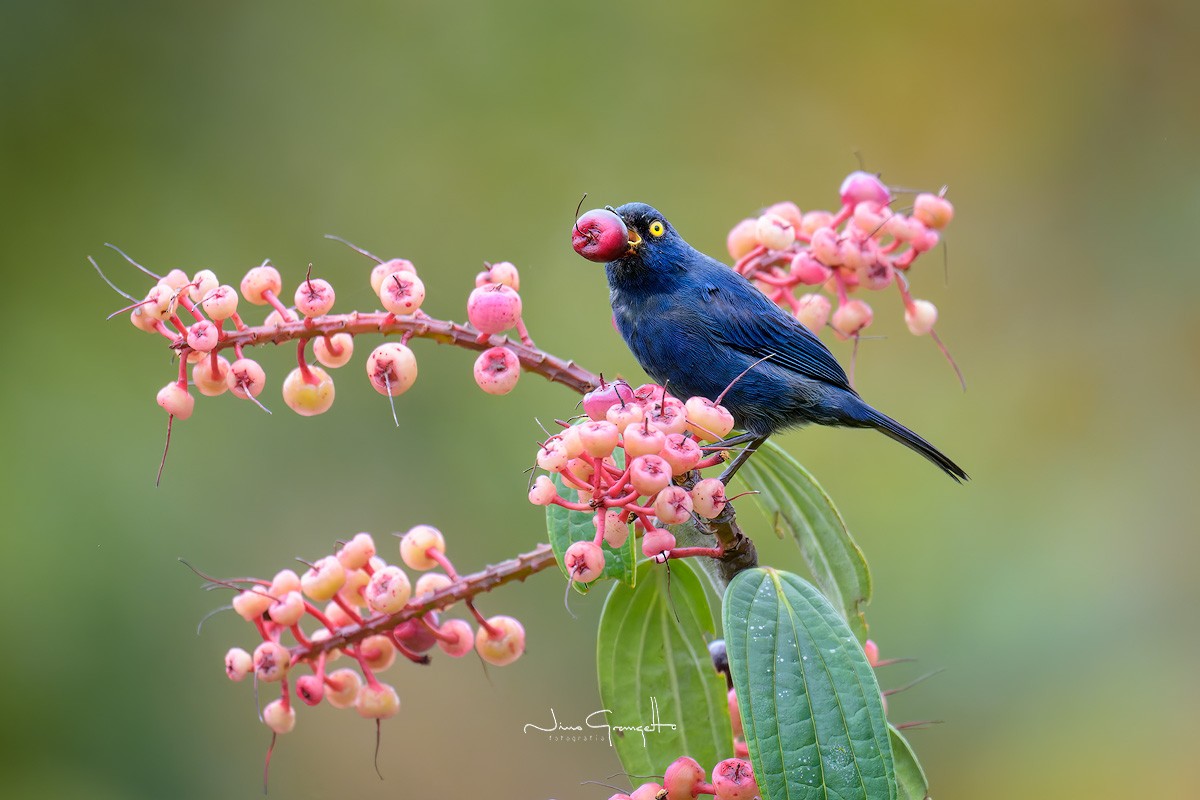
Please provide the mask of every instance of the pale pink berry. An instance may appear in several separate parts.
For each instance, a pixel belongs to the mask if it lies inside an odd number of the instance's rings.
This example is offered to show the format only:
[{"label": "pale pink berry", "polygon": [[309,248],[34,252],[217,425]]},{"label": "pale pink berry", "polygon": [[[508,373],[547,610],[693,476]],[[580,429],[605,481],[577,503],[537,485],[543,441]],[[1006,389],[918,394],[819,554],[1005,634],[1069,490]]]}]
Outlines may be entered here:
[{"label": "pale pink berry", "polygon": [[187,291],[190,299],[195,303],[200,303],[206,296],[220,285],[215,273],[211,270],[207,269],[202,269],[197,271],[191,281]]},{"label": "pale pink berry", "polygon": [[839,238],[836,230],[830,227],[822,227],[813,232],[810,242],[809,249],[812,255],[822,264],[829,267],[838,266],[841,262],[841,251]]},{"label": "pale pink berry", "polygon": [[822,264],[809,251],[805,250],[797,254],[793,259],[790,265],[790,275],[802,284],[809,285],[819,285],[824,283],[831,277],[832,273],[830,269]]},{"label": "pale pink berry", "polygon": [[773,214],[782,218],[788,222],[797,232],[801,229],[803,222],[803,215],[800,209],[794,202],[788,201],[782,201],[769,206],[764,210],[764,214]]},{"label": "pale pink berry", "polygon": [[914,203],[913,216],[930,228],[939,230],[943,228],[952,220],[954,211],[951,203],[942,196],[926,193],[921,193],[916,196]]},{"label": "pale pink berry", "polygon": [[589,421],[578,426],[580,440],[586,453],[597,458],[605,457],[611,454],[617,446],[619,438],[619,430],[615,424],[606,421]]},{"label": "pale pink berry", "polygon": [[740,259],[752,251],[758,245],[757,230],[757,218],[748,218],[737,223],[729,233],[727,239],[727,248],[730,255],[735,261]]},{"label": "pale pink berry", "polygon": [[772,213],[768,213],[759,217],[756,223],[756,237],[761,244],[770,250],[782,250],[791,246],[795,240],[795,228],[791,223],[782,217]]},{"label": "pale pink berry", "polygon": [[295,728],[296,714],[294,708],[283,699],[276,699],[266,705],[262,712],[263,721],[274,733],[282,735],[290,732]]},{"label": "pale pink berry", "polygon": [[167,273],[159,282],[162,285],[169,287],[172,291],[177,292],[189,283],[189,279],[186,273],[182,269],[174,268]]},{"label": "pale pink berry", "polygon": [[330,337],[318,337],[312,340],[314,354],[318,362],[329,368],[336,368],[345,365],[352,358],[354,347],[354,338],[350,333],[335,333]]},{"label": "pale pink berry", "polygon": [[505,261],[487,264],[487,269],[476,276],[476,286],[480,287],[489,283],[502,284],[519,291],[519,272],[513,264]]},{"label": "pale pink berry", "polygon": [[655,800],[663,788],[661,784],[648,782],[641,785],[630,794],[630,800]]},{"label": "pale pink berry", "polygon": [[494,395],[503,395],[512,391],[517,384],[521,371],[519,357],[507,347],[497,346],[484,351],[477,358],[474,365],[474,377],[477,384],[484,392]]},{"label": "pale pink berry", "polygon": [[157,329],[158,318],[154,315],[144,306],[138,305],[133,308],[130,313],[130,320],[133,325],[140,330],[147,332],[155,332]]},{"label": "pale pink berry", "polygon": [[355,708],[360,716],[370,719],[384,719],[392,717],[400,710],[400,700],[396,691],[392,686],[384,683],[364,684],[359,691],[355,703]]},{"label": "pale pink berry", "polygon": [[376,571],[371,577],[364,594],[368,606],[374,611],[390,615],[399,612],[411,598],[411,585],[407,574],[398,566],[390,565]]},{"label": "pale pink berry", "polygon": [[194,397],[190,395],[185,387],[181,386],[176,382],[172,382],[163,387],[157,394],[157,403],[168,413],[180,420],[185,420],[190,417],[194,409]]},{"label": "pale pink berry", "polygon": [[863,645],[864,652],[869,664],[873,667],[878,667],[880,660],[880,653],[877,643],[868,638]]},{"label": "pale pink berry", "polygon": [[189,347],[196,351],[203,352],[210,352],[219,342],[219,332],[217,326],[206,320],[200,320],[190,326],[187,331],[186,341]]},{"label": "pale pink berry", "polygon": [[336,554],[339,560],[347,570],[359,570],[364,568],[376,553],[376,547],[372,536],[365,532],[360,532],[350,539]]},{"label": "pale pink berry", "polygon": [[542,506],[547,506],[551,504],[557,496],[557,489],[549,477],[542,475],[535,480],[534,485],[529,493],[529,499],[532,504]]},{"label": "pale pink berry", "polygon": [[244,399],[251,397],[257,397],[263,390],[265,386],[265,373],[261,366],[254,360],[246,358],[241,358],[232,363],[226,378],[227,385],[232,393],[237,397]]},{"label": "pale pink berry", "polygon": [[565,446],[568,458],[573,459],[578,457],[583,451],[582,443],[579,438],[579,433],[577,427],[572,426],[564,429],[560,436]]},{"label": "pale pink berry", "polygon": [[[346,567],[346,581],[338,592],[337,597],[346,603],[356,607],[366,606],[365,590],[372,576],[363,569]],[[340,552],[337,556],[341,562]]]},{"label": "pale pink berry", "polygon": [[406,271],[399,271],[386,276],[380,285],[378,292],[381,303],[386,310],[393,314],[400,315],[407,315],[416,312],[422,304],[425,298],[425,288],[423,282],[415,273]]},{"label": "pale pink berry", "polygon": [[379,672],[387,670],[394,663],[396,656],[396,648],[389,636],[380,634],[364,638],[359,647],[359,653],[363,660],[370,669]]},{"label": "pale pink berry", "polygon": [[259,645],[253,653],[253,666],[257,680],[264,682],[272,682],[281,680],[287,673],[290,668],[291,660],[289,651],[277,642],[267,641]]},{"label": "pale pink berry", "polygon": [[285,627],[289,627],[298,623],[305,613],[305,604],[303,598],[299,592],[292,591],[282,596],[277,602],[273,602],[268,610],[268,614],[275,623]]},{"label": "pale pink berry", "polygon": [[759,790],[754,777],[752,766],[748,760],[733,758],[719,762],[714,768],[712,774],[712,784],[715,791],[715,800],[750,800],[759,796]]},{"label": "pale pink berry", "polygon": [[860,331],[871,324],[873,317],[873,312],[870,306],[864,301],[854,299],[848,301],[839,307],[833,314],[831,318],[832,326],[837,333],[844,337],[854,336]]},{"label": "pale pink berry", "polygon": [[273,593],[270,597],[260,589],[246,589],[235,596],[232,603],[234,611],[246,621],[251,622],[260,619],[273,602],[272,597],[279,596]]},{"label": "pale pink berry", "polygon": [[345,568],[337,558],[331,555],[317,560],[300,578],[302,592],[312,599],[319,602],[327,601],[334,597],[344,584],[346,576]]},{"label": "pale pink berry", "polygon": [[277,296],[281,290],[282,284],[279,272],[273,267],[265,265],[250,269],[243,278],[240,284],[241,294],[250,303],[256,305],[264,305],[269,302],[266,298],[266,292],[270,292]]},{"label": "pale pink berry", "polygon": [[603,421],[607,419],[607,412],[613,405],[632,402],[635,397],[634,390],[626,383],[621,380],[604,385],[585,394],[582,403],[584,412],[592,421]]},{"label": "pale pink berry", "polygon": [[681,475],[695,468],[699,461],[703,459],[703,454],[698,444],[692,439],[677,433],[668,435],[666,443],[660,455],[670,464],[674,476]]},{"label": "pale pink berry", "polygon": [[253,658],[248,652],[241,648],[235,647],[228,650],[225,656],[225,672],[231,681],[241,681],[248,675],[253,668]]},{"label": "pale pink berry", "polygon": [[325,694],[325,683],[315,675],[303,675],[295,681],[295,689],[297,697],[307,705],[314,706],[320,703]]},{"label": "pale pink berry", "polygon": [[629,531],[629,525],[620,519],[620,511],[614,507],[604,512],[602,523],[603,528],[602,535],[604,541],[611,547],[615,549],[620,549],[628,539]]},{"label": "pale pink berry", "polygon": [[911,239],[910,243],[914,251],[919,253],[928,251],[936,247],[940,239],[939,234],[934,230],[926,226],[917,219],[910,219],[909,224],[911,235]]},{"label": "pale pink berry", "polygon": [[538,467],[548,472],[557,472],[562,470],[566,465],[569,459],[566,444],[562,437],[553,435],[540,448],[536,457],[536,462]]},{"label": "pale pink berry", "polygon": [[382,262],[373,267],[370,276],[370,283],[373,291],[379,296],[382,283],[389,275],[400,272],[407,272],[415,275],[417,271],[411,261],[397,258]]},{"label": "pale pink berry", "polygon": [[682,486],[667,486],[654,499],[653,507],[657,518],[662,524],[667,525],[681,524],[690,518],[693,508],[693,502],[690,494]]},{"label": "pale pink berry", "polygon": [[867,262],[867,255],[863,250],[861,242],[847,238],[843,238],[840,243],[838,260],[846,270],[856,271],[862,268]]},{"label": "pale pink berry", "polygon": [[597,579],[603,571],[605,564],[605,558],[602,548],[590,541],[580,541],[572,544],[564,553],[563,564],[571,580],[580,583],[589,583]]},{"label": "pale pink berry", "polygon": [[452,619],[443,624],[439,630],[444,636],[455,637],[452,641],[441,638],[438,639],[438,647],[449,656],[457,658],[465,656],[473,650],[475,645],[475,635],[470,625],[466,621],[459,619]]},{"label": "pale pink berry", "polygon": [[337,628],[344,627],[348,625],[355,624],[355,621],[340,604],[335,601],[331,601],[324,607],[323,612],[330,624]]},{"label": "pale pink berry", "polygon": [[417,360],[410,348],[397,342],[387,342],[376,347],[368,357],[366,367],[368,377],[375,390],[381,394],[395,396],[407,391],[414,383],[418,374]]},{"label": "pale pink berry", "polygon": [[672,467],[665,459],[657,455],[644,455],[633,459],[629,466],[629,479],[631,484],[640,495],[651,496],[670,485],[672,476]]},{"label": "pale pink berry", "polygon": [[854,171],[844,180],[839,190],[839,194],[843,204],[853,206],[863,202],[874,202],[880,206],[887,205],[892,198],[886,185],[875,175],[861,171]]},{"label": "pale pink berry", "polygon": [[834,220],[834,215],[828,211],[822,210],[815,210],[804,213],[802,222],[798,229],[800,234],[811,237],[814,232],[819,229],[825,227],[830,227]]},{"label": "pale pink berry", "polygon": [[237,310],[239,299],[238,292],[230,285],[221,285],[204,295],[201,306],[206,314],[213,320],[218,322],[233,316]]},{"label": "pale pink berry", "polygon": [[468,298],[467,311],[470,323],[482,333],[490,335],[500,333],[514,326],[521,317],[522,307],[520,295],[513,288],[500,284],[488,284],[472,291]]},{"label": "pale pink berry", "polygon": [[446,574],[438,572],[427,572],[419,577],[416,583],[414,591],[414,595],[423,595],[432,594],[442,590],[449,586],[453,583],[452,579]]},{"label": "pale pink berry", "polygon": [[676,398],[668,397],[664,403],[654,403],[646,410],[646,417],[651,425],[669,436],[673,434],[681,434],[687,431],[688,425],[684,403]]},{"label": "pale pink berry", "polygon": [[326,677],[326,688],[325,697],[331,706],[341,709],[347,708],[356,702],[362,683],[361,678],[357,672],[348,668],[343,668],[329,673]]},{"label": "pale pink berry", "polygon": [[486,623],[499,635],[494,636],[488,632],[487,627],[482,626],[476,631],[475,642],[475,649],[484,661],[497,666],[505,666],[515,661],[523,654],[525,647],[525,631],[520,622],[509,616],[500,615],[489,618]]},{"label": "pale pink berry", "polygon": [[309,366],[308,371],[312,381],[306,380],[303,371],[298,367],[292,370],[284,381],[282,388],[282,395],[285,402],[293,411],[303,416],[314,416],[324,413],[331,407],[335,397],[334,381],[324,370],[317,366]]},{"label": "pale pink berry", "polygon": [[303,280],[295,291],[294,300],[297,311],[307,317],[317,317],[328,313],[332,308],[335,302],[335,292],[332,286],[328,281],[317,278]]},{"label": "pale pink berry", "polygon": [[173,289],[165,284],[160,283],[150,289],[144,301],[140,306],[151,318],[161,321],[165,321],[175,314],[177,309],[177,294]]},{"label": "pale pink berry", "polygon": [[717,441],[725,438],[734,426],[734,419],[732,415],[724,406],[718,405],[707,398],[696,396],[688,399],[685,404],[685,409],[689,424],[689,430],[699,439],[703,441]]},{"label": "pale pink berry", "polygon": [[425,571],[439,566],[437,562],[427,555],[427,550],[432,549],[444,554],[446,548],[443,534],[436,528],[429,525],[421,524],[415,526],[405,533],[401,539],[399,547],[401,557],[405,564],[414,570]]},{"label": "pale pink berry", "polygon": [[905,323],[912,334],[917,336],[929,334],[933,329],[938,317],[937,307],[929,301],[917,299],[905,310]]},{"label": "pale pink berry", "polygon": [[212,369],[214,358],[210,355],[197,362],[192,371],[193,382],[200,393],[207,396],[219,396],[229,389],[228,380],[231,373],[231,364],[222,356],[216,356],[216,370]]},{"label": "pale pink berry", "polygon": [[864,201],[857,204],[852,215],[852,222],[855,227],[864,234],[873,235],[881,230],[887,213],[880,204],[870,201]]},{"label": "pale pink berry", "polygon": [[707,519],[711,519],[719,515],[726,505],[725,485],[717,478],[707,478],[696,483],[690,493],[693,503],[693,508],[698,515]]},{"label": "pale pink berry", "polygon": [[642,423],[635,423],[625,428],[622,437],[622,444],[627,456],[632,457],[650,454],[658,455],[665,445],[666,435],[661,430]]},{"label": "pale pink berry", "polygon": [[606,413],[606,420],[616,425],[619,430],[623,430],[633,424],[640,422],[644,419],[644,411],[641,405],[634,403],[618,403],[610,407]]},{"label": "pale pink berry", "polygon": [[674,548],[676,544],[675,536],[669,530],[661,528],[653,528],[644,534],[642,540],[642,551],[645,556],[661,563],[666,560],[663,554],[668,552]]},{"label": "pale pink berry", "polygon": [[283,569],[276,573],[272,580],[269,592],[272,596],[277,597],[292,591],[298,591],[302,588],[299,576],[292,569]]},{"label": "pale pink berry", "polygon": [[798,299],[798,303],[795,315],[798,321],[814,333],[819,333],[829,321],[832,308],[831,301],[824,295],[811,293],[802,295]]}]

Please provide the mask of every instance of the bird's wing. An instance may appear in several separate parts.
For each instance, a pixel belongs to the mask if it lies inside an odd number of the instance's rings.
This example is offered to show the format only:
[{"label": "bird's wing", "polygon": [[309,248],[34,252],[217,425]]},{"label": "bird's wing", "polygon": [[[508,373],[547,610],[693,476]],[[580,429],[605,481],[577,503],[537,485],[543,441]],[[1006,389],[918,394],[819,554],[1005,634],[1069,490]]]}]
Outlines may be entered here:
[{"label": "bird's wing", "polygon": [[852,390],[845,372],[829,350],[811,331],[773,303],[748,281],[721,264],[722,273],[712,274],[704,284],[704,302],[710,321],[720,319],[722,324],[713,324],[713,331],[728,346],[756,359],[768,358],[770,363],[847,390]]}]

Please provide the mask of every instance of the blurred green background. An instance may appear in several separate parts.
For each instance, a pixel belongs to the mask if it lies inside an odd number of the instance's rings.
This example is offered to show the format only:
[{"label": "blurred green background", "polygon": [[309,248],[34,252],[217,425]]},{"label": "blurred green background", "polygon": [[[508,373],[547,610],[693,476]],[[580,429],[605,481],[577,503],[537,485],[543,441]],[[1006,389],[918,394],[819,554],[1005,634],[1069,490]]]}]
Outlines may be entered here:
[{"label": "blurred green background", "polygon": [[[921,659],[884,675],[885,686],[943,667],[939,677],[891,700],[893,720],[945,720],[912,736],[938,798],[1197,797],[1196,408],[1200,329],[1195,231],[1200,209],[1199,7],[1191,2],[811,4],[503,3],[40,2],[0,7],[0,211],[8,369],[0,399],[3,431],[4,692],[0,693],[0,791],[5,797],[190,798],[258,796],[267,732],[256,721],[251,686],[224,680],[223,651],[255,639],[231,614],[195,624],[226,598],[201,592],[177,556],[220,575],[268,574],[361,529],[381,536],[426,521],[447,530],[452,558],[466,571],[532,547],[543,535],[541,512],[523,501],[538,419],[570,415],[576,397],[531,375],[507,398],[487,398],[472,385],[470,354],[416,342],[421,379],[398,403],[400,430],[354,364],[341,373],[333,411],[313,420],[291,415],[277,395],[293,351],[263,352],[272,417],[230,397],[199,398],[194,418],[178,425],[162,487],[153,486],[166,423],[153,398],[174,371],[162,343],[104,315],[124,305],[86,265],[91,253],[126,290],[144,292],[149,284],[102,244],[114,241],[152,269],[211,267],[228,282],[269,256],[293,287],[308,264],[337,286],[340,309],[374,307],[366,260],[321,235],[335,232],[383,255],[414,259],[429,289],[428,311],[458,319],[481,261],[511,259],[521,267],[527,323],[540,345],[599,371],[642,377],[610,326],[602,272],[568,249],[575,206],[645,200],[661,208],[694,245],[722,257],[725,233],[738,219],[777,199],[830,208],[840,179],[862,161],[893,184],[948,191],[958,210],[945,251],[918,262],[913,289],[942,308],[940,330],[969,378],[965,394],[930,341],[907,335],[894,297],[873,298],[883,339],[864,342],[857,367],[863,395],[946,449],[974,478],[961,488],[880,435],[815,429],[782,437],[835,497],[873,566],[877,595],[867,617],[885,655]],[[405,708],[382,732],[381,783],[372,770],[373,726],[349,712],[305,708],[272,763],[271,796],[605,798],[619,764],[603,743],[554,743],[521,732],[524,723],[579,718],[597,707],[593,640],[601,596],[573,600],[574,620],[561,608],[562,580],[546,573],[480,604],[526,620],[530,651],[516,666],[484,672],[474,659],[392,668]],[[758,528],[765,561],[799,569],[796,553]]]}]

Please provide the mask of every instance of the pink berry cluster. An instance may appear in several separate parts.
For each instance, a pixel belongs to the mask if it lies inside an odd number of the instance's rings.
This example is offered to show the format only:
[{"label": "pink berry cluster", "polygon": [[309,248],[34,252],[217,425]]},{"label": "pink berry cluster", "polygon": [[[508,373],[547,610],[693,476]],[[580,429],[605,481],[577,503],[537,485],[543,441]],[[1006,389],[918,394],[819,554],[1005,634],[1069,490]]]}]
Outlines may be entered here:
[{"label": "pink berry cluster", "polygon": [[[738,272],[755,281],[763,292],[816,334],[828,324],[840,338],[855,337],[873,322],[873,310],[864,300],[849,297],[859,289],[883,290],[894,283],[904,304],[906,325],[914,335],[933,334],[938,309],[931,302],[911,297],[906,274],[918,255],[934,248],[939,243],[939,232],[953,219],[953,206],[940,194],[918,193],[909,215],[892,209],[893,193],[877,176],[859,171],[848,176],[840,187],[841,207],[836,213],[819,209],[802,213],[794,202],[780,202],[767,208],[759,217],[742,220],[728,233],[727,246]],[[820,289],[830,292],[837,301],[837,309]]]},{"label": "pink berry cluster", "polygon": [[[412,262],[401,258],[385,260],[350,245],[376,261],[369,281],[385,312],[332,315],[336,292],[330,282],[308,275],[295,287],[292,306],[285,303],[281,273],[267,261],[247,271],[237,287],[220,282],[213,270],[201,269],[191,276],[178,268],[161,277],[128,259],[157,281],[143,299],[126,308],[135,327],[167,338],[180,357],[178,377],[158,391],[157,402],[175,419],[186,420],[194,411],[193,389],[207,397],[228,393],[257,403],[267,381],[264,367],[244,354],[245,347],[259,342],[297,340],[297,365],[282,382],[283,401],[298,414],[311,417],[329,410],[335,398],[334,380],[328,371],[345,365],[353,356],[355,334],[363,332],[389,333],[397,328],[397,321],[434,323],[465,333],[464,329],[430,318],[421,309],[427,291]],[[525,346],[534,346],[521,319],[518,270],[510,262],[487,263],[467,301],[470,342],[486,343],[491,336],[514,328]],[[419,331],[410,324],[398,342],[385,342],[374,349],[366,359],[367,378],[376,391],[391,398],[411,389],[418,375],[417,361],[407,342]],[[522,365],[512,349],[497,345],[485,350],[475,363],[475,378],[482,390],[503,395],[515,386]],[[261,327],[250,327],[238,312],[241,302],[271,307]],[[308,361],[307,350],[311,340],[314,363]]]},{"label": "pink berry cluster", "polygon": [[[286,568],[269,581],[253,579],[215,582],[239,590],[233,601],[234,611],[257,629],[262,641],[252,653],[235,646],[225,656],[225,673],[235,682],[252,675],[257,682],[281,684],[281,696],[262,709],[262,720],[276,735],[291,732],[296,719],[289,686],[293,670],[303,664],[312,672],[294,679],[294,696],[309,706],[325,700],[337,709],[353,706],[361,717],[379,720],[395,716],[401,704],[395,688],[376,677],[394,663],[397,653],[417,663],[428,663],[427,652],[436,646],[451,657],[462,657],[474,650],[486,663],[503,666],[512,663],[524,653],[525,633],[521,623],[509,616],[482,617],[469,599],[464,602],[479,624],[476,630],[464,619],[440,620],[436,610],[417,613],[421,599],[443,590],[461,580],[445,553],[444,534],[430,525],[417,525],[399,537],[400,560],[410,569],[425,572],[413,585],[403,568],[386,562],[378,553],[370,533],[358,533],[334,553],[318,559],[301,576]],[[344,655],[358,667],[329,670],[328,665]],[[282,643],[286,634],[295,642],[290,647]]]},{"label": "pink berry cluster", "polygon": [[[724,484],[717,478],[686,480],[692,472],[722,463],[722,453],[706,454],[700,443],[721,441],[733,428],[733,417],[725,407],[699,396],[682,401],[655,383],[634,388],[621,381],[603,384],[583,397],[583,409],[589,419],[546,439],[537,455],[537,466],[546,472],[560,475],[568,496],[560,495],[558,488],[548,475],[537,476],[528,497],[535,505],[553,505],[593,514],[595,539],[574,542],[565,552],[564,566],[573,581],[586,584],[600,576],[606,564],[601,542],[620,549],[627,540],[631,520],[642,540],[642,554],[661,563],[670,558],[721,554],[719,548],[676,548],[676,539],[666,526],[686,522],[693,514],[709,520],[719,515],[727,503]],[[625,466],[620,468],[614,454],[622,452]],[[675,481],[690,483],[690,490]]]},{"label": "pink berry cluster", "polygon": [[755,800],[760,794],[749,759],[733,758],[724,760],[715,765],[711,773],[711,780],[703,767],[693,758],[682,756],[666,768],[662,783],[648,782],[641,785],[629,794],[621,793],[613,794],[608,800],[692,800],[702,795],[713,795],[716,800]]},{"label": "pink berry cluster", "polygon": [[[472,326],[480,332],[478,341],[483,342],[493,335],[515,328],[524,345],[532,347],[533,343],[522,320],[522,306],[519,292],[519,274],[515,266],[509,262],[485,263],[485,269],[476,276],[476,287],[469,296],[467,307],[468,318]],[[519,378],[521,370],[519,359],[512,349],[502,346],[493,346],[481,353],[474,363],[474,377],[477,384],[484,392],[495,395],[511,393]]]}]

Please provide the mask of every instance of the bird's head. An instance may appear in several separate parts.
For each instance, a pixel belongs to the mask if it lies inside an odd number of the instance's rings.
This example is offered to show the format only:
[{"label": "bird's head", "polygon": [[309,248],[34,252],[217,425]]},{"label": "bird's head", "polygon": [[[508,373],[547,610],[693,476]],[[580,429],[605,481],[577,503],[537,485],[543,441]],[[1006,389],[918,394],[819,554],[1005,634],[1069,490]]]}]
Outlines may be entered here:
[{"label": "bird's head", "polygon": [[587,212],[577,220],[573,232],[573,247],[580,255],[594,262],[610,264],[623,270],[645,270],[656,271],[678,262],[678,256],[688,246],[661,213],[645,203],[628,203],[617,208],[607,207]]}]

